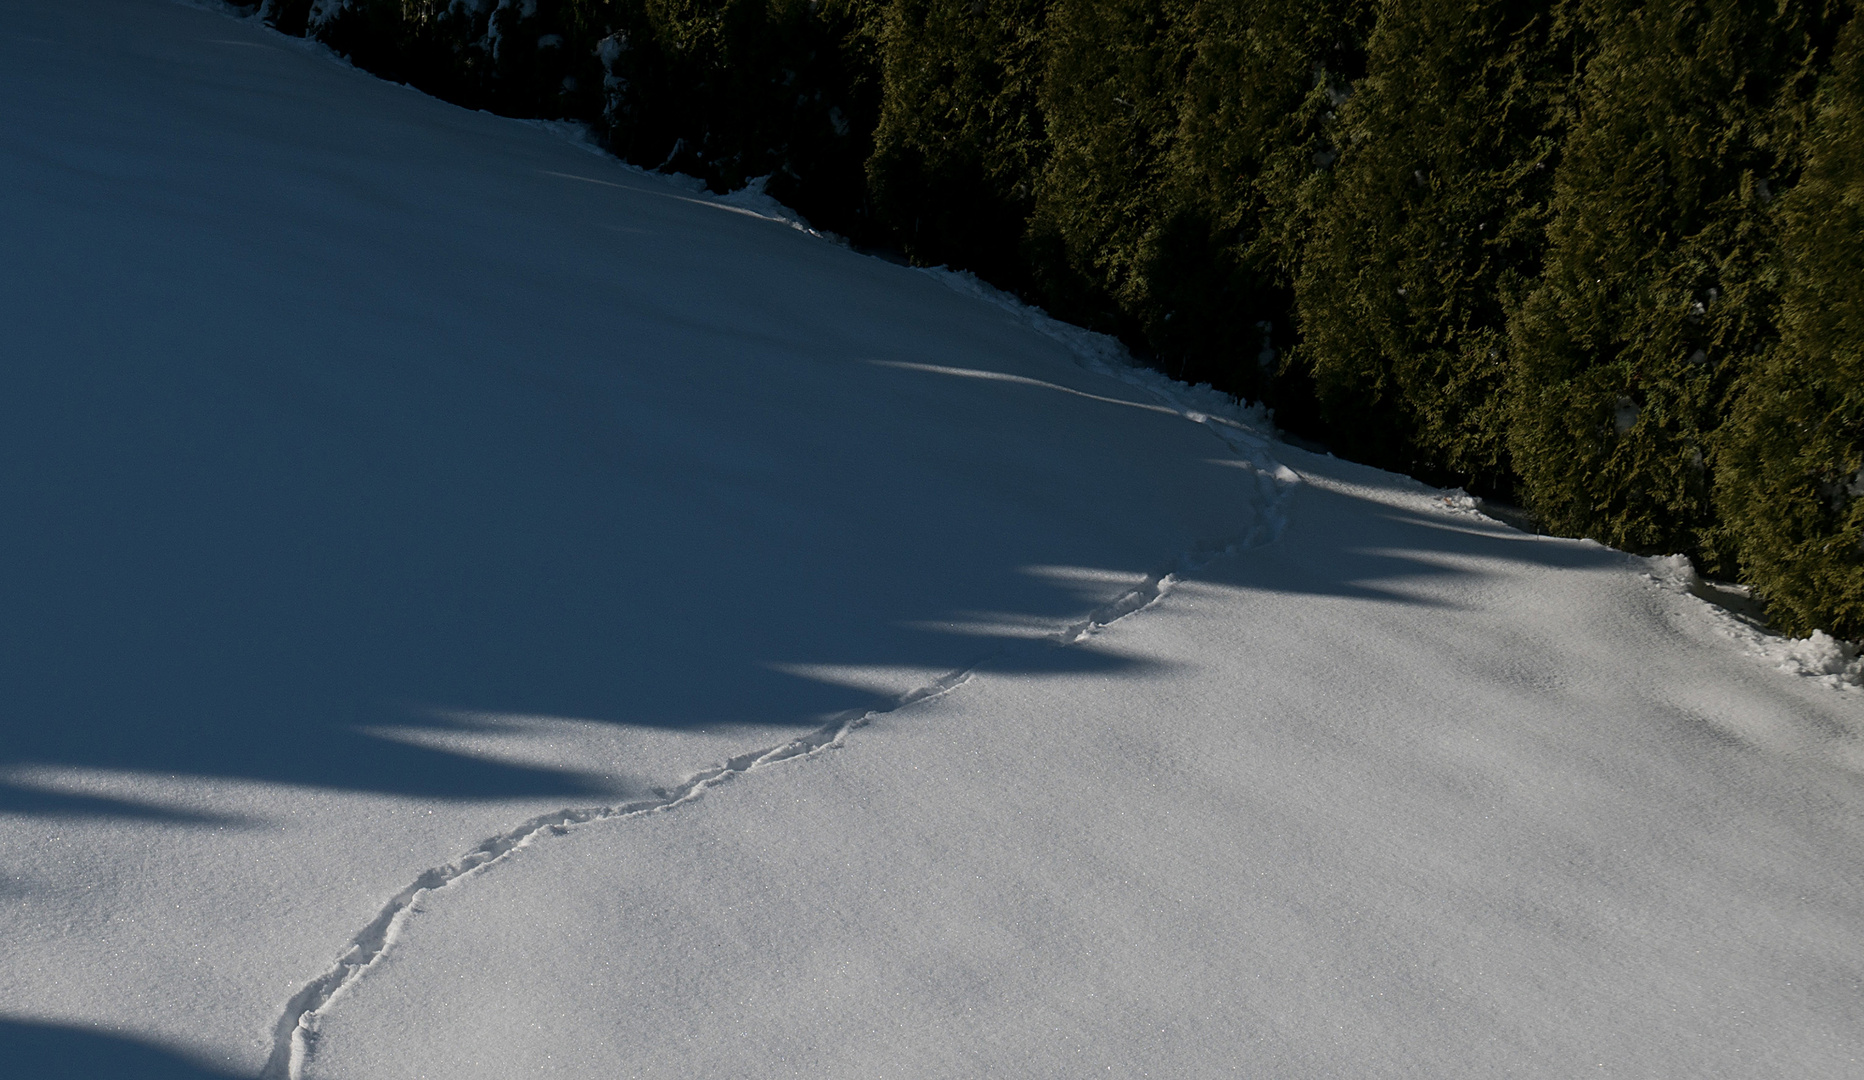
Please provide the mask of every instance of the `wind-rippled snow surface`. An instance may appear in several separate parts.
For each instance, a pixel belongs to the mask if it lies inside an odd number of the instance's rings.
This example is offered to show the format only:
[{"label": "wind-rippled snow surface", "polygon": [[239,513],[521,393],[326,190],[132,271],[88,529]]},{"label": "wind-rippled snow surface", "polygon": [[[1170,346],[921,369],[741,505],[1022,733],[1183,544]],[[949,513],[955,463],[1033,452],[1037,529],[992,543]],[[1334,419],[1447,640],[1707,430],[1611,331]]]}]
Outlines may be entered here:
[{"label": "wind-rippled snow surface", "polygon": [[1786,643],[1705,603],[1687,567],[1512,531],[1453,494],[1281,445],[1258,413],[1131,368],[1120,350],[955,274],[898,268],[820,238],[755,190],[723,198],[601,158],[554,129],[451,108],[227,13],[158,0],[0,1],[0,676],[0,1074],[36,1077],[333,1077],[1855,1076],[1864,1071],[1864,702],[1845,643]]}]

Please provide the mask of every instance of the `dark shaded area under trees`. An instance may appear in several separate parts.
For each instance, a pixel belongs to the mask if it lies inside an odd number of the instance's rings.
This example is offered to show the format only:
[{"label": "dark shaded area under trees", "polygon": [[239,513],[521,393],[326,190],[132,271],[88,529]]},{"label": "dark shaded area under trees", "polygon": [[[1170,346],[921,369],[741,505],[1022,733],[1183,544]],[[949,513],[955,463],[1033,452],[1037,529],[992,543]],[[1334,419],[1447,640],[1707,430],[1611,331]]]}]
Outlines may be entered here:
[{"label": "dark shaded area under trees", "polygon": [[628,162],[696,175],[721,192],[768,175],[767,190],[823,227],[921,263],[968,268],[1065,318],[1118,335],[1162,371],[1273,405],[1280,425],[1360,460],[1525,503],[1547,528],[1646,553],[1687,552],[1709,573],[1746,579],[1784,629],[1864,636],[1864,42],[1850,0],[1758,4],[1724,0],[353,0],[264,0],[259,12],[283,32],[315,36],[364,68],[463,105],[518,116],[583,120]]}]

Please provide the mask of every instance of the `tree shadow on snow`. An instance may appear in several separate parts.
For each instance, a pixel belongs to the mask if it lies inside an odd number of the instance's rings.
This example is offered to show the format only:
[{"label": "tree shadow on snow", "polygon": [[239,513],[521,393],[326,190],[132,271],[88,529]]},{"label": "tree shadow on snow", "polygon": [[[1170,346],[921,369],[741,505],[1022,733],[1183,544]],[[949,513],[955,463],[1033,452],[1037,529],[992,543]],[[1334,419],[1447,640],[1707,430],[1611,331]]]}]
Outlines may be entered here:
[{"label": "tree shadow on snow", "polygon": [[[1444,512],[1414,509],[1363,490],[1357,491],[1324,481],[1303,485],[1291,506],[1291,532],[1273,548],[1272,557],[1226,560],[1208,575],[1214,583],[1254,591],[1437,609],[1445,619],[1456,619],[1463,605],[1458,596],[1479,588],[1478,579],[1500,570],[1537,569],[1573,573],[1624,568],[1631,556],[1599,544],[1532,534],[1445,501]],[[1360,474],[1360,481],[1408,493],[1414,482],[1357,465],[1328,461],[1326,470]],[[1575,575],[1572,587],[1581,588],[1583,578]]]},{"label": "tree shadow on snow", "polygon": [[[103,107],[29,136],[112,169],[80,175],[20,156],[20,198],[0,209],[22,256],[0,265],[8,332],[0,400],[0,812],[203,821],[95,792],[50,791],[38,769],[178,775],[440,799],[606,798],[614,786],[589,774],[442,748],[491,716],[569,719],[649,732],[718,731],[814,728],[843,710],[885,707],[899,690],[990,657],[1001,671],[1150,671],[1113,651],[1028,646],[1031,628],[1061,629],[1195,544],[1246,535],[1261,491],[1208,430],[1074,366],[1064,349],[992,305],[774,223],[712,206],[528,130],[390,94],[362,113],[305,95],[238,95],[145,74],[138,112]],[[115,71],[82,51],[20,83],[25,91],[80,94]],[[1367,552],[1300,587],[1365,591],[1406,567]],[[192,61],[202,71],[272,62],[220,50]],[[179,216],[149,211],[144,187],[192,210]]]},{"label": "tree shadow on snow", "polygon": [[35,1080],[230,1080],[237,1075],[199,1063],[162,1046],[90,1028],[0,1018],[0,1057],[6,1075]]},{"label": "tree shadow on snow", "polygon": [[[843,710],[887,707],[897,689],[794,672],[810,665],[940,674],[989,658],[1025,670],[1110,670],[1138,663],[1106,652],[1033,647],[1020,640],[1032,625],[1058,629],[1166,562],[1196,535],[1075,520],[1090,497],[1114,506],[1158,485],[1143,463],[1120,464],[1117,445],[1079,455],[1040,428],[997,439],[958,427],[925,446],[889,446],[899,412],[848,416],[841,431],[772,447],[773,427],[738,445],[683,447],[686,432],[604,380],[612,363],[505,386],[502,398],[449,392],[448,382],[374,389],[361,401],[307,383],[301,370],[249,372],[232,363],[131,370],[49,362],[17,365],[0,409],[0,494],[10,511],[0,525],[1,768],[68,768],[225,778],[450,800],[536,796],[591,801],[615,789],[582,773],[470,755],[381,731],[471,734],[485,715],[561,718],[657,730],[810,729]],[[201,821],[156,806],[11,782],[0,772],[0,812]],[[971,382],[935,400],[1012,433],[1033,389]],[[856,393],[897,401],[926,393],[926,375],[862,364]],[[1243,478],[1218,477],[1216,498],[1247,500]],[[699,436],[722,439],[745,424],[727,419]],[[1081,581],[1043,568],[1110,572]],[[1059,471],[1101,475],[1056,483]]]},{"label": "tree shadow on snow", "polygon": [[[472,733],[488,715],[565,718],[657,730],[810,729],[843,710],[887,707],[908,671],[930,678],[986,660],[1002,671],[1146,671],[1159,666],[1102,649],[1056,649],[1025,640],[1076,620],[1213,531],[1246,532],[1262,499],[1255,475],[1222,459],[1218,442],[1184,420],[1039,383],[947,378],[905,365],[852,364],[838,376],[850,397],[895,408],[844,412],[831,436],[771,421],[783,402],[707,402],[714,415],[669,419],[639,404],[612,362],[521,372],[502,396],[439,381],[384,388],[364,402],[305,385],[302,373],[242,387],[253,373],[213,367],[102,379],[73,366],[43,368],[0,434],[33,467],[0,475],[10,515],[0,526],[0,665],[9,693],[0,722],[0,763],[221,777],[432,798],[548,797],[594,800],[615,790],[580,773],[461,753],[383,732]],[[1337,513],[1340,527],[1302,553],[1310,573],[1251,581],[1251,587],[1421,603],[1395,582],[1443,573],[1433,549],[1586,565],[1616,554],[1531,541],[1498,526],[1432,521],[1332,494],[1299,513]],[[156,807],[0,783],[0,811],[194,820]],[[1115,440],[1083,447],[1061,436],[1110,423],[1179,455],[1147,458]],[[893,428],[933,408],[976,422],[923,428],[904,446]],[[892,690],[814,672],[822,667],[892,671]],[[1050,430],[1028,421],[1062,408],[1085,411]],[[1149,520],[1201,501],[1209,505],[1179,523]]]}]

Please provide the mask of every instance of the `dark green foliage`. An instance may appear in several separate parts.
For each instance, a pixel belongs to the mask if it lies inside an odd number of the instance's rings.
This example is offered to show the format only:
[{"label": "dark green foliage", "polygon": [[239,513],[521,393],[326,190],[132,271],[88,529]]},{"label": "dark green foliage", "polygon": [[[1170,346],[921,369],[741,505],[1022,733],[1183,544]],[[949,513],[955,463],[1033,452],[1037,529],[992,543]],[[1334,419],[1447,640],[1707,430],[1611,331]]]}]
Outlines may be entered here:
[{"label": "dark green foliage", "polygon": [[856,0],[617,0],[609,6],[610,35],[599,45],[610,92],[604,117],[611,144],[626,160],[649,167],[662,167],[702,177],[716,190],[732,190],[757,176],[770,176],[768,191],[831,227],[853,229],[861,206],[862,174],[877,105],[870,8]]},{"label": "dark green foliage", "polygon": [[1724,431],[1717,457],[1717,499],[1728,528],[1739,540],[1741,565],[1782,627],[1801,634],[1818,626],[1848,637],[1864,636],[1864,27],[1853,20],[1840,40],[1831,75],[1821,88],[1802,181],[1779,200],[1783,225],[1782,340],[1754,365]]},{"label": "dark green foliage", "polygon": [[1593,537],[1638,552],[1690,552],[1715,571],[1729,568],[1727,539],[1715,532],[1710,503],[1712,442],[1732,383],[1775,332],[1775,232],[1768,191],[1789,184],[1798,170],[1799,125],[1823,26],[1801,6],[1760,5],[1743,0],[1594,0],[1582,17],[1597,46],[1580,87],[1577,121],[1561,152],[1544,282],[1523,303],[1512,326],[1510,449],[1530,504],[1552,530]]},{"label": "dark green foliage", "polygon": [[1295,360],[1313,373],[1321,408],[1348,454],[1485,491],[1506,490],[1509,480],[1504,382],[1507,312],[1539,274],[1557,148],[1579,52],[1563,0],[1417,0],[1386,8],[1368,44],[1367,74],[1338,112],[1342,147],[1332,191],[1313,228],[1298,283],[1302,338]]},{"label": "dark green foliage", "polygon": [[1256,396],[1268,389],[1277,349],[1292,340],[1291,285],[1301,236],[1325,171],[1315,160],[1331,153],[1331,109],[1357,68],[1366,4],[1291,0],[1246,5],[1235,0],[1058,0],[1049,18],[1049,66],[1042,100],[1052,150],[1039,190],[1032,249],[1044,299],[1063,312],[1136,340],[1172,374]]},{"label": "dark green foliage", "polygon": [[1330,170],[1339,157],[1341,136],[1335,111],[1365,74],[1366,44],[1380,7],[1369,0],[1204,0],[1188,11],[1186,35],[1191,44],[1173,159],[1175,182],[1203,200],[1219,229],[1233,238],[1239,258],[1280,290],[1290,290],[1297,276],[1313,219],[1332,189]]},{"label": "dark green foliage", "polygon": [[1041,101],[1051,152],[1039,182],[1034,224],[1040,285],[1051,305],[1067,315],[1104,329],[1143,333],[1157,297],[1141,267],[1147,248],[1178,200],[1170,164],[1189,52],[1185,26],[1190,0],[1056,0],[1049,19],[1048,58]]},{"label": "dark green foliage", "polygon": [[886,8],[880,36],[885,86],[872,157],[867,168],[874,206],[888,236],[916,261],[970,268],[1008,288],[1025,283],[1020,243],[1034,200],[1034,183],[1047,150],[1037,101],[1043,67],[1042,35],[1047,0],[893,0]]}]

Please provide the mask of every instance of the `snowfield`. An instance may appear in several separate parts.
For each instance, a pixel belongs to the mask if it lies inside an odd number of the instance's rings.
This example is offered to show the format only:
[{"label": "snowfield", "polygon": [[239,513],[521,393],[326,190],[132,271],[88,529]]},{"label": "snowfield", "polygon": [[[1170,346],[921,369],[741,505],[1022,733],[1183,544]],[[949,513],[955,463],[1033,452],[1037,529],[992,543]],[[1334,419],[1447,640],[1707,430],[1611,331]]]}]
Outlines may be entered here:
[{"label": "snowfield", "polygon": [[1856,1077],[1864,1074],[1864,694],[1851,645],[1770,637],[1682,564],[1513,530],[1463,496],[1282,444],[1261,413],[1129,367],[1113,343],[1053,322],[962,275],[892,266],[809,232],[755,190],[719,198],[593,153],[558,128],[468,112],[373,78],[253,20],[165,0],[0,0],[0,1046],[6,1077],[1205,1077]]}]

